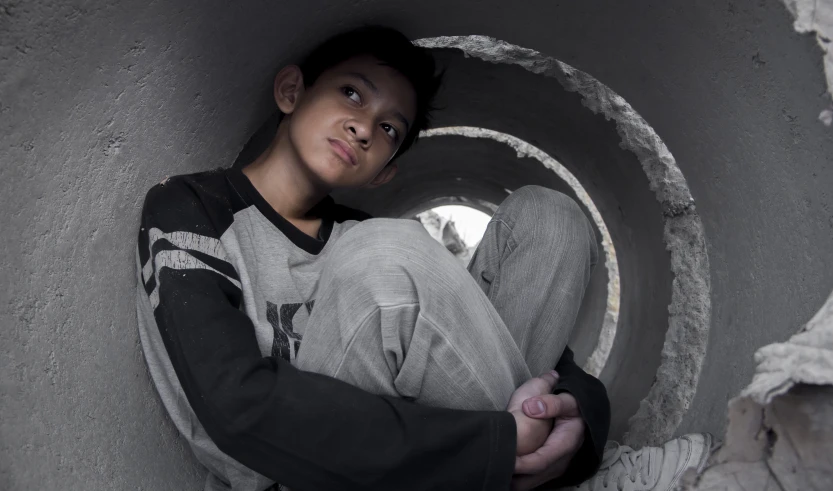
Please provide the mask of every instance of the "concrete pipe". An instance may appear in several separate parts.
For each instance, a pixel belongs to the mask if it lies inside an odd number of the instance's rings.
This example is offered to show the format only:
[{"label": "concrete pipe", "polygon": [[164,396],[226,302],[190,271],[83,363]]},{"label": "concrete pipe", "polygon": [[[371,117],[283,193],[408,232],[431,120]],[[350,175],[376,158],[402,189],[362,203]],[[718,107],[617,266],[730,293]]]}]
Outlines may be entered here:
[{"label": "concrete pipe", "polygon": [[[724,431],[727,400],[750,380],[756,347],[789,338],[821,305],[833,287],[833,108],[831,104],[833,5],[830,1],[690,2],[532,1],[517,5],[499,1],[229,2],[54,2],[0,1],[0,183],[6,208],[3,218],[2,361],[0,489],[200,489],[203,475],[167,418],[148,378],[138,343],[134,306],[134,256],[139,208],[147,188],[165,177],[244,162],[275,129],[271,82],[276,70],[334,32],[367,23],[391,24],[432,50],[448,70],[435,127],[401,162],[402,173],[391,185],[366,194],[342,193],[337,199],[380,216],[407,216],[438,203],[463,202],[488,211],[519,186],[539,183],[574,195],[612,238],[621,279],[621,311],[612,331],[603,324],[609,272],[604,264],[595,271],[572,342],[581,360],[596,370],[609,389],[613,408],[612,436],[636,445],[653,444],[685,431]],[[572,175],[586,191],[587,201],[564,182]]]}]

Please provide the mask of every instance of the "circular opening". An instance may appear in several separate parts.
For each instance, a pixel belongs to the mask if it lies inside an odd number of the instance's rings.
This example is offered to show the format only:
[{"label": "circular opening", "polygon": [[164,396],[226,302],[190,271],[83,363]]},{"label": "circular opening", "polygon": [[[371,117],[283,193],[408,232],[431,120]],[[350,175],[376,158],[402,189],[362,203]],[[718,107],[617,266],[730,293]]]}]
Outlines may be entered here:
[{"label": "circular opening", "polygon": [[419,220],[428,233],[454,255],[465,265],[469,263],[474,251],[480,242],[492,215],[469,206],[463,205],[444,205],[432,208],[417,214],[413,218]]}]

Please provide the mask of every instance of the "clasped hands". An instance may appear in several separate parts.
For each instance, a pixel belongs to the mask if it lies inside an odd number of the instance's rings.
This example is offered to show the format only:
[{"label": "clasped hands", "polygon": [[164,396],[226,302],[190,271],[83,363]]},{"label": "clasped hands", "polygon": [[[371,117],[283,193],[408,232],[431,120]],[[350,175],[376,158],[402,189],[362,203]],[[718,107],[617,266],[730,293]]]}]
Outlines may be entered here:
[{"label": "clasped hands", "polygon": [[562,475],[566,470],[571,460],[581,447],[584,440],[584,424],[575,399],[570,393],[552,394],[552,390],[558,380],[557,372],[551,371],[529,380],[515,390],[506,408],[515,418],[517,430],[517,445],[515,469],[512,484],[512,491],[526,491]]}]

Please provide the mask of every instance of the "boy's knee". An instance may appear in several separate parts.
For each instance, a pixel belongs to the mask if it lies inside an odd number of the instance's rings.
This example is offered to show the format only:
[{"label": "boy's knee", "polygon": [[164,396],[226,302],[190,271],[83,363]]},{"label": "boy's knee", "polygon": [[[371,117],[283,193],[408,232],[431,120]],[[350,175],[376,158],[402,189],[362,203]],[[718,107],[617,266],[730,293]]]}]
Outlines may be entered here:
[{"label": "boy's knee", "polygon": [[555,238],[568,236],[573,238],[572,243],[578,248],[590,251],[592,256],[596,256],[597,242],[595,230],[583,210],[575,200],[560,192],[542,186],[528,185],[515,190],[500,206],[500,212],[509,215],[509,221],[513,222],[516,235],[526,235],[535,239],[550,241]]},{"label": "boy's knee", "polygon": [[538,213],[556,213],[567,216],[576,221],[585,216],[579,205],[570,197],[558,191],[538,185],[529,185],[516,189],[499,207],[507,213],[515,215],[519,218],[528,217],[532,218]]}]

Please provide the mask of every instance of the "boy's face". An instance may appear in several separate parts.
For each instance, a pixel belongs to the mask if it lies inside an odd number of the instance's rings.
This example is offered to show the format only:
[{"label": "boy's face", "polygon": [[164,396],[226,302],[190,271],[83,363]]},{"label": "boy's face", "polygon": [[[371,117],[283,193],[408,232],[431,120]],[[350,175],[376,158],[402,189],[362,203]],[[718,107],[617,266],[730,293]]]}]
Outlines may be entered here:
[{"label": "boy's face", "polygon": [[386,166],[399,147],[414,121],[416,110],[416,94],[410,82],[401,74],[370,56],[359,56],[347,60],[323,72],[311,87],[296,87],[299,92],[291,110],[288,131],[290,140],[300,161],[317,184],[332,189],[382,184],[394,176],[396,165]]}]

